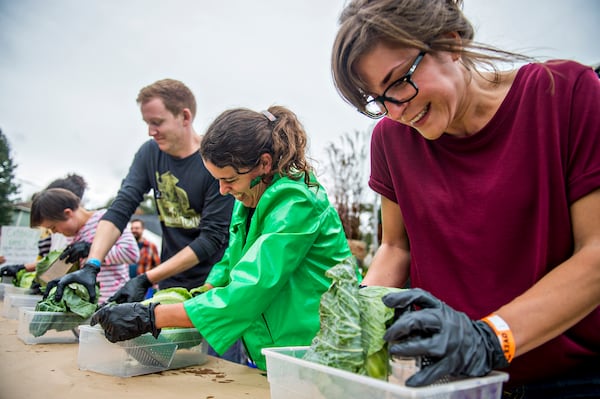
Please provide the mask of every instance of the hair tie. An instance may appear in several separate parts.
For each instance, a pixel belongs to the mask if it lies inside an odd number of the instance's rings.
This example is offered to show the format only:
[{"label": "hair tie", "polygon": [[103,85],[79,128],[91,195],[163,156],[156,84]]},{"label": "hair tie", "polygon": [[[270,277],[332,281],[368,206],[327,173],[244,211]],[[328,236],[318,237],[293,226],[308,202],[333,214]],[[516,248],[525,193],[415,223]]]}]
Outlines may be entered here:
[{"label": "hair tie", "polygon": [[267,119],[272,122],[276,121],[276,117],[271,113],[267,110],[263,110],[262,113]]}]

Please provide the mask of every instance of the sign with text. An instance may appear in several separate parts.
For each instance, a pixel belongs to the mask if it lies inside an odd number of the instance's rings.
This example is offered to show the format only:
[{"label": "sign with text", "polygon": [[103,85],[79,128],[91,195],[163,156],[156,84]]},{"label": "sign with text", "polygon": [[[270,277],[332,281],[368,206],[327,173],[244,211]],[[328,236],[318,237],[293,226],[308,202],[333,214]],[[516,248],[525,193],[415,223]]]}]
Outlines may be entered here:
[{"label": "sign with text", "polygon": [[39,251],[38,246],[38,242],[41,232],[39,229],[33,229],[28,227],[12,226],[2,226],[0,234],[0,255],[4,256],[6,260],[5,264],[20,264],[35,262]]}]

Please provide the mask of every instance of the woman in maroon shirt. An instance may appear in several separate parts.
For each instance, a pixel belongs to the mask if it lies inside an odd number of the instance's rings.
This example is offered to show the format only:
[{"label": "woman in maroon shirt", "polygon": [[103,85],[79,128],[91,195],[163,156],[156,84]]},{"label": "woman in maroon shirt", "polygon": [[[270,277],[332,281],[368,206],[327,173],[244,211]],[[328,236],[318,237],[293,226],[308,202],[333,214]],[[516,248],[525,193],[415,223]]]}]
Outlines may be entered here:
[{"label": "woman in maroon shirt", "polygon": [[473,42],[474,29],[461,10],[461,0],[354,0],[342,12],[332,58],[334,81],[343,98],[371,118],[383,118],[374,129],[371,152],[372,170],[369,185],[382,196],[382,242],[362,284],[370,285],[403,286],[410,279],[412,289],[386,297],[383,302],[404,311],[386,334],[392,353],[404,356],[433,356],[433,364],[414,375],[406,385],[427,385],[444,376],[479,376],[499,367],[511,373],[506,397],[600,397],[600,134],[600,84],[592,69],[567,60],[528,64],[516,70],[499,71],[494,61],[534,61],[529,58]]}]

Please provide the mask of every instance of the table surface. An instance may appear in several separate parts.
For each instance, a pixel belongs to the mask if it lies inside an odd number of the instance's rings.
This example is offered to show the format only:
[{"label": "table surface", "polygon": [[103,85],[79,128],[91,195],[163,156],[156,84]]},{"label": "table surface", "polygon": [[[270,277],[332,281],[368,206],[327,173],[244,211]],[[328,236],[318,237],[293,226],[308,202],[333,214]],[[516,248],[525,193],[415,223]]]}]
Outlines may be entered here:
[{"label": "table surface", "polygon": [[202,365],[152,374],[125,378],[110,376],[88,371],[79,370],[77,363],[78,344],[42,344],[28,345],[22,342],[17,336],[18,321],[0,317],[0,397],[14,399],[39,398],[50,399],[55,398],[66,399],[125,398],[161,399],[177,397],[186,398],[209,399],[270,398],[269,386],[265,372],[210,356],[208,362]]}]

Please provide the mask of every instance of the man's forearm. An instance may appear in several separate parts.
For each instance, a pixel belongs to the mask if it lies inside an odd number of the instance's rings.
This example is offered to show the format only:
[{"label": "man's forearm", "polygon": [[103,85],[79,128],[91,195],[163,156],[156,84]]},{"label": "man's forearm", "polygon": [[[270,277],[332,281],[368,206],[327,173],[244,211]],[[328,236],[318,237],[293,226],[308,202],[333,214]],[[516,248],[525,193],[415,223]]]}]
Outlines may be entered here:
[{"label": "man's forearm", "polygon": [[155,284],[176,274],[178,274],[189,269],[200,262],[196,255],[189,246],[186,246],[172,257],[168,259],[156,267],[145,273],[151,283]]},{"label": "man's forearm", "polygon": [[121,233],[117,227],[112,222],[101,220],[98,225],[89,253],[88,258],[96,258],[102,262],[112,247],[120,237]]}]

